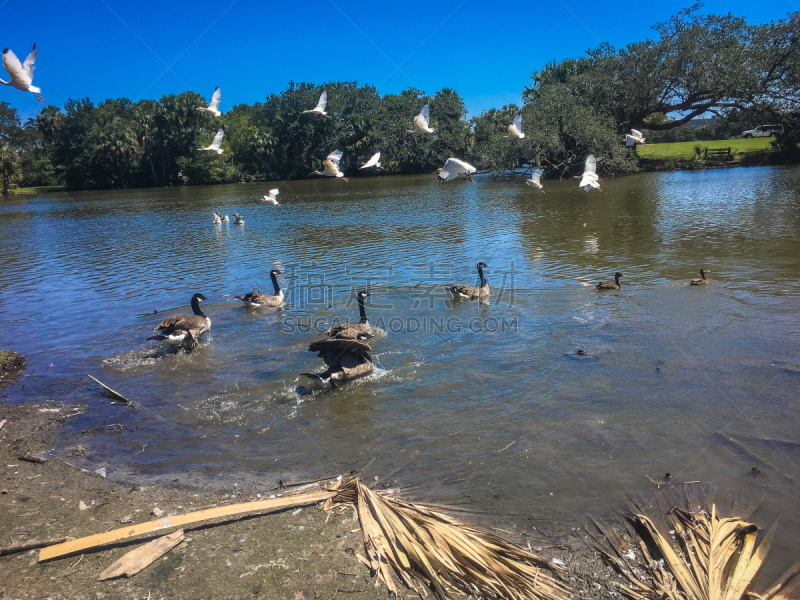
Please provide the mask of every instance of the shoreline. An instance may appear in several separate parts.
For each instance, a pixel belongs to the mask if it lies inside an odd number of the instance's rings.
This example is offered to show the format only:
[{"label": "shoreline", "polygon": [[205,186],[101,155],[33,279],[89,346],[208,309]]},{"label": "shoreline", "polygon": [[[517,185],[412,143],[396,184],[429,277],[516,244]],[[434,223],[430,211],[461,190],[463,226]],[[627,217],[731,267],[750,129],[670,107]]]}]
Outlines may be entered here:
[{"label": "shoreline", "polygon": [[[346,593],[346,598],[386,598],[387,591],[355,556],[366,553],[357,515],[349,508],[327,514],[313,505],[299,510],[288,509],[266,514],[247,515],[218,523],[201,522],[185,528],[185,541],[131,579],[97,581],[98,574],[140,542],[135,541],[38,564],[39,549],[0,556],[0,593],[12,599],[27,596],[80,599],[233,597],[320,599]],[[110,481],[99,474],[72,466],[69,455],[52,452],[60,428],[74,409],[50,403],[1,403],[0,421],[6,421],[0,433],[0,462],[2,469],[0,504],[6,517],[0,524],[0,547],[32,540],[81,537],[117,528],[124,524],[150,521],[160,514],[182,514],[194,510],[258,499],[252,483],[221,487],[212,480],[199,487],[167,481],[145,486],[132,481]],[[614,581],[623,581],[576,534],[570,525],[537,521],[537,534],[524,537],[507,532],[500,534],[524,548],[527,543],[539,554],[567,566],[562,578],[584,597],[607,599],[621,597]],[[41,464],[18,459],[22,456],[42,456],[48,460]],[[456,514],[456,518],[474,523],[475,517]],[[80,445],[70,451],[80,456]]]}]

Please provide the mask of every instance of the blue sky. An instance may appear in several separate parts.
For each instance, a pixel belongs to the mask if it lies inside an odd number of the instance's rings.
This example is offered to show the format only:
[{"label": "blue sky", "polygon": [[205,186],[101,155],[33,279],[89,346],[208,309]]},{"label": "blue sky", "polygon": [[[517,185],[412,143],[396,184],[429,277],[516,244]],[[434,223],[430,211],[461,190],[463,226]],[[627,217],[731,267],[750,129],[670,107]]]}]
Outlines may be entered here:
[{"label": "blue sky", "polygon": [[[94,101],[125,96],[135,101],[193,89],[208,98],[216,85],[221,86],[223,112],[238,103],[254,103],[285,88],[289,80],[319,83],[330,80],[350,80],[376,85],[381,93],[395,93],[412,85],[431,94],[446,86],[459,91],[471,115],[510,103],[516,103],[529,75],[550,60],[581,56],[603,40],[618,46],[652,36],[651,25],[668,18],[693,0],[649,2],[603,2],[580,0],[557,0],[545,2],[480,2],[476,0],[451,0],[440,2],[359,2],[344,0],[263,2],[231,0],[180,2],[123,2],[116,0],[53,2],[34,0],[0,0],[0,46],[9,47],[23,60],[35,40],[39,48],[34,84],[40,86],[46,103],[62,106],[68,98],[88,97]],[[703,12],[732,12],[755,24],[780,19],[798,8],[791,0],[761,1],[707,0]],[[0,85],[0,99],[18,108],[23,118],[34,115],[40,106],[31,95]]]}]

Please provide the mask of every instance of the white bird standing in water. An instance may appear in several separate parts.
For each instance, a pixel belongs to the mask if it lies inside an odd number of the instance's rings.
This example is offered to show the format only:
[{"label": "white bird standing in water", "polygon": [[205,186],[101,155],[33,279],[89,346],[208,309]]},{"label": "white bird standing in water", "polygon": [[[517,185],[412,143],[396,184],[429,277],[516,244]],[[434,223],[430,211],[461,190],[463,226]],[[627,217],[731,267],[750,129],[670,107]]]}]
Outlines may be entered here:
[{"label": "white bird standing in water", "polygon": [[537,169],[531,172],[531,179],[525,179],[526,184],[532,187],[536,187],[543,193],[545,193],[542,185],[540,181],[541,176],[544,172],[544,169]]},{"label": "white bird standing in water", "polygon": [[221,113],[219,110],[220,101],[221,97],[221,91],[219,87],[216,87],[212,97],[211,101],[207,107],[197,107],[195,112],[205,113],[213,115],[217,117],[221,117]]},{"label": "white bird standing in water", "polygon": [[596,172],[596,158],[591,154],[585,159],[585,169],[578,186],[583,188],[587,192],[592,188],[602,191],[599,184],[599,178]]},{"label": "white bird standing in water", "polygon": [[338,150],[329,154],[323,163],[324,169],[323,171],[313,171],[308,175],[319,175],[329,177],[334,177],[343,179],[343,181],[348,182],[348,180],[340,170],[339,167],[339,162],[343,155],[343,151]]},{"label": "white bird standing in water", "polygon": [[269,191],[268,195],[263,196],[263,201],[273,205],[280,206],[280,204],[277,200],[277,195],[280,193],[278,188]]},{"label": "white bird standing in water", "polygon": [[14,53],[6,47],[3,51],[2,63],[4,68],[8,73],[10,78],[9,82],[0,79],[0,83],[22,91],[33,93],[36,99],[41,102],[44,101],[40,94],[41,89],[32,85],[34,65],[37,55],[37,50],[35,42],[33,48],[23,63],[21,63]]},{"label": "white bird standing in water", "polygon": [[372,156],[369,161],[359,168],[360,170],[372,167],[379,169],[383,169],[379,162],[381,154],[382,153],[378,152]]},{"label": "white bird standing in water", "polygon": [[318,114],[323,115],[329,118],[331,117],[325,112],[325,110],[327,103],[327,93],[324,89],[320,96],[317,104],[315,108],[310,110],[306,110],[302,111],[303,114],[308,113]]},{"label": "white bird standing in water", "polygon": [[516,116],[511,125],[508,126],[507,130],[511,137],[522,139],[528,137],[521,130],[521,123],[522,117],[521,113]]},{"label": "white bird standing in water", "polygon": [[224,154],[221,144],[224,136],[224,129],[220,128],[216,134],[212,142],[209,146],[205,147],[198,147],[198,150],[216,152],[221,155]]},{"label": "white bird standing in water", "polygon": [[645,143],[645,139],[642,133],[638,130],[632,129],[630,134],[626,134],[626,147],[635,147],[638,143],[646,146],[649,145]]},{"label": "white bird standing in water", "polygon": [[437,181],[449,181],[461,174],[466,174],[468,179],[472,183],[476,183],[472,177],[471,174],[476,171],[475,167],[461,160],[453,158],[449,158],[445,163],[443,167],[433,173],[438,173]]},{"label": "white bird standing in water", "polygon": [[414,130],[407,130],[407,133],[417,134],[418,133],[434,133],[439,131],[429,127],[429,114],[428,105],[424,105],[419,115],[414,117]]}]

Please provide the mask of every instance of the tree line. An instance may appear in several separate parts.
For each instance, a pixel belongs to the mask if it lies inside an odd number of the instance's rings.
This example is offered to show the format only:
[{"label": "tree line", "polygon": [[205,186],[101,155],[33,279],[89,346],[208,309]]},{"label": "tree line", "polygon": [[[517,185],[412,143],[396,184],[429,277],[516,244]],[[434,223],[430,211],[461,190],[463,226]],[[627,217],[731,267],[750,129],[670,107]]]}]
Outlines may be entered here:
[{"label": "tree line", "polygon": [[[620,142],[631,127],[662,139],[694,118],[708,113],[722,117],[714,127],[733,136],[737,129],[769,122],[785,124],[786,135],[776,143],[783,152],[796,154],[800,121],[800,11],[764,25],[749,25],[741,16],[700,14],[701,4],[696,4],[653,26],[654,37],[616,49],[607,44],[588,50],[585,57],[552,62],[532,74],[521,94],[521,104],[489,110],[467,121],[464,101],[455,90],[443,89],[431,95],[415,88],[381,96],[376,87],[355,82],[296,83],[254,105],[236,105],[219,118],[194,111],[208,102],[194,91],[136,102],[123,98],[94,103],[87,99],[69,100],[62,109],[46,105],[37,116],[22,124],[15,109],[0,101],[0,177],[4,191],[15,186],[65,185],[70,189],[95,189],[305,178],[332,150],[343,150],[343,172],[351,177],[374,152],[381,151],[381,163],[389,173],[423,173],[433,171],[451,156],[463,158],[483,169],[504,171],[534,164],[543,166],[550,176],[564,177],[580,169],[586,154],[594,153],[604,174],[637,171],[638,157]],[[406,135],[414,118],[427,103],[436,135]],[[208,144],[220,126],[225,128],[224,155],[197,152],[196,147]],[[314,106],[322,90],[327,90],[329,119],[301,112]],[[521,111],[526,139],[508,137],[505,128]]]}]

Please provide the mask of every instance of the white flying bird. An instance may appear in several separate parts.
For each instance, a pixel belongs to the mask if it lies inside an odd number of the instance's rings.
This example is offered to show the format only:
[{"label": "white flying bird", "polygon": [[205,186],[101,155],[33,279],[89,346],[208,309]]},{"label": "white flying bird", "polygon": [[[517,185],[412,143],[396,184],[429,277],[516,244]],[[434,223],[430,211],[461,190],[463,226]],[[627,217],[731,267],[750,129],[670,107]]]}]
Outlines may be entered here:
[{"label": "white flying bird", "polygon": [[[518,114],[513,121],[511,125],[508,126],[507,130],[511,137],[520,138],[520,139],[528,137],[521,130],[522,115]],[[504,137],[509,137],[508,135]]]},{"label": "white flying bird", "polygon": [[268,195],[263,196],[263,201],[273,205],[280,206],[280,204],[277,200],[277,195],[280,193],[278,189],[273,189],[269,191]]},{"label": "white flying bird", "polygon": [[307,113],[320,114],[330,118],[330,117],[325,111],[327,103],[327,93],[324,89],[320,96],[317,104],[315,108],[310,110],[306,110],[302,111],[303,114]]},{"label": "white flying bird", "polygon": [[197,107],[195,110],[198,112],[210,114],[219,117],[223,114],[219,111],[219,107],[221,95],[221,91],[219,87],[216,87],[211,100],[207,108],[205,107]]},{"label": "white flying bird", "polygon": [[224,129],[220,128],[216,134],[212,142],[209,146],[205,147],[198,147],[198,150],[205,151],[214,151],[221,155],[221,154],[225,153],[221,147],[222,140],[224,135]]},{"label": "white flying bird", "polygon": [[472,173],[476,171],[476,168],[466,162],[453,158],[448,158],[443,167],[434,172],[439,174],[437,178],[438,182],[445,181],[449,181],[461,174],[466,174],[468,179],[471,183],[475,183],[471,175]]},{"label": "white flying bird", "polygon": [[4,84],[19,90],[33,93],[35,97],[38,101],[43,102],[43,98],[40,95],[41,89],[32,85],[34,65],[37,55],[37,50],[35,42],[32,50],[22,64],[12,51],[6,47],[3,51],[3,56],[2,60],[3,66],[10,76],[10,81],[6,82],[0,78],[0,83]]},{"label": "white flying bird", "polygon": [[431,129],[429,126],[429,116],[428,105],[424,105],[419,115],[414,117],[414,130],[407,130],[407,133],[411,133],[415,134],[420,133],[434,133],[439,131],[436,129]]},{"label": "white flying bird", "polygon": [[590,154],[586,159],[585,164],[585,168],[578,186],[583,188],[587,193],[592,187],[602,191],[599,184],[600,180],[596,172],[596,160],[594,156]]},{"label": "white flying bird", "polygon": [[526,184],[532,187],[536,187],[544,193],[543,187],[540,181],[540,178],[544,172],[544,169],[537,169],[531,172],[531,179],[525,179]]},{"label": "white flying bird", "polygon": [[359,169],[364,169],[369,168],[374,166],[379,169],[383,169],[382,168],[379,162],[381,154],[382,153],[378,152],[372,156],[367,163],[366,163]]},{"label": "white flying bird", "polygon": [[328,177],[334,177],[343,179],[346,183],[348,180],[339,169],[339,162],[343,155],[343,151],[338,150],[329,154],[323,163],[324,169],[323,171],[313,171],[308,175],[320,175]]},{"label": "white flying bird", "polygon": [[645,143],[645,139],[640,131],[632,129],[630,134],[626,134],[625,138],[627,147],[635,147],[638,143],[646,146],[649,145]]}]

